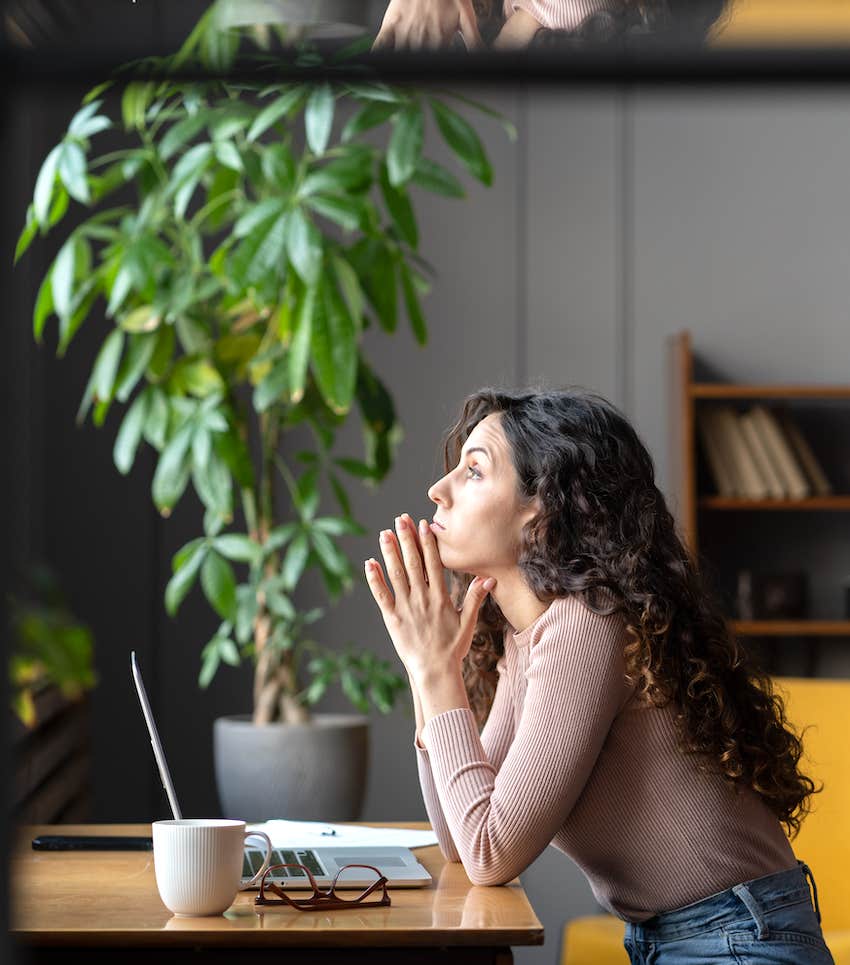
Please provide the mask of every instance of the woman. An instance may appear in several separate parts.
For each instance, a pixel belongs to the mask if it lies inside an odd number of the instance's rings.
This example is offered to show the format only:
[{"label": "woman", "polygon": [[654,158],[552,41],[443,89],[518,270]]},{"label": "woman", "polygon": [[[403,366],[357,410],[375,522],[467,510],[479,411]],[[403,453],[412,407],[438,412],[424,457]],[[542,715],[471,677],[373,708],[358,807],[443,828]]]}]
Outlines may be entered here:
[{"label": "woman", "polygon": [[726,6],[726,0],[390,0],[372,50],[449,47],[459,34],[467,50],[496,49],[515,49],[541,45],[604,42],[644,35],[666,36],[678,43],[703,40]]},{"label": "woman", "polygon": [[[731,634],[718,602],[692,564],[654,479],[652,459],[627,419],[607,400],[582,390],[509,392],[483,388],[469,397],[445,442],[446,474],[427,491],[436,508],[431,525],[402,516],[379,540],[389,584],[378,561],[366,560],[366,578],[411,684],[417,718],[416,751],[425,805],[446,859],[461,862],[472,882],[482,885],[504,884],[526,869],[550,843],[571,857],[585,874],[599,903],[627,922],[625,944],[634,963],[655,948],[657,965],[698,962],[831,963],[808,887],[809,868],[796,860],[782,826],[797,832],[815,784],[796,767],[803,747],[786,725],[782,700]],[[443,581],[443,565],[451,571],[451,597]]]}]

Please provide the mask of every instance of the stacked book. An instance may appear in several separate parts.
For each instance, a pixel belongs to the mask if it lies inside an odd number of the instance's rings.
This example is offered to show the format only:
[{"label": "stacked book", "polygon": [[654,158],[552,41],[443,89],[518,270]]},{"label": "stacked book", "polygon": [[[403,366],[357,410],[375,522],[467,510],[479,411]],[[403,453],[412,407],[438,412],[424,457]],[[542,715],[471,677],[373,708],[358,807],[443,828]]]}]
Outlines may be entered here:
[{"label": "stacked book", "polygon": [[832,488],[809,445],[787,412],[775,413],[759,403],[744,412],[737,412],[730,404],[697,409],[697,427],[707,463],[719,494],[724,497],[756,499],[801,499],[811,496],[824,496],[832,494]]}]

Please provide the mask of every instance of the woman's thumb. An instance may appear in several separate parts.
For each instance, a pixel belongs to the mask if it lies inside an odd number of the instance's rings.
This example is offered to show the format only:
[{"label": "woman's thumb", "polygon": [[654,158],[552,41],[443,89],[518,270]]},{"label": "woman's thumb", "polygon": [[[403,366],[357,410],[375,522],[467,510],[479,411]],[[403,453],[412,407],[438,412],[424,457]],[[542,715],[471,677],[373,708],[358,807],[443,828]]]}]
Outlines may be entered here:
[{"label": "woman's thumb", "polygon": [[476,576],[468,587],[461,611],[461,623],[464,631],[475,624],[479,610],[488,594],[496,584],[496,580],[491,577],[484,580]]}]

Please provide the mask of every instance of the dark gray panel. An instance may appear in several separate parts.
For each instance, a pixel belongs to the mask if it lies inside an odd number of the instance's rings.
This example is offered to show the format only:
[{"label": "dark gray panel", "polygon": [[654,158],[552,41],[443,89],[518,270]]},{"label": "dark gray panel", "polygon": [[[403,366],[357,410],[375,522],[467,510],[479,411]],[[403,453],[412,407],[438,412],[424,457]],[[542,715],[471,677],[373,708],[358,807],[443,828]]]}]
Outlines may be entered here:
[{"label": "dark gray panel", "polygon": [[620,337],[622,310],[620,260],[620,176],[621,94],[616,91],[572,91],[535,88],[528,96],[528,163],[524,188],[527,204],[524,220],[527,239],[523,260],[527,270],[525,324],[527,345],[527,379],[532,382],[542,378],[551,388],[575,382],[622,405],[622,386],[619,379]]}]

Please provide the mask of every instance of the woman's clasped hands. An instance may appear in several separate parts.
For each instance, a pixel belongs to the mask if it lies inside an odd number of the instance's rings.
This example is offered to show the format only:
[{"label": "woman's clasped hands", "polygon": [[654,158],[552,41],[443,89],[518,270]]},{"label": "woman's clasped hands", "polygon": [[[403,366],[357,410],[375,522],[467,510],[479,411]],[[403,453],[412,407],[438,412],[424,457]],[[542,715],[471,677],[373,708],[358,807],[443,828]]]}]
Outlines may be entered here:
[{"label": "woman's clasped hands", "polygon": [[374,559],[365,560],[366,578],[398,655],[410,675],[416,680],[446,672],[459,672],[463,660],[470,648],[480,607],[495,583],[493,577],[484,580],[476,576],[470,585],[460,610],[456,609],[444,582],[444,570],[435,537],[425,519],[421,520],[418,529],[409,514],[403,514],[395,519],[397,536],[390,530],[381,531],[379,543],[392,589],[387,585],[381,565]]}]

